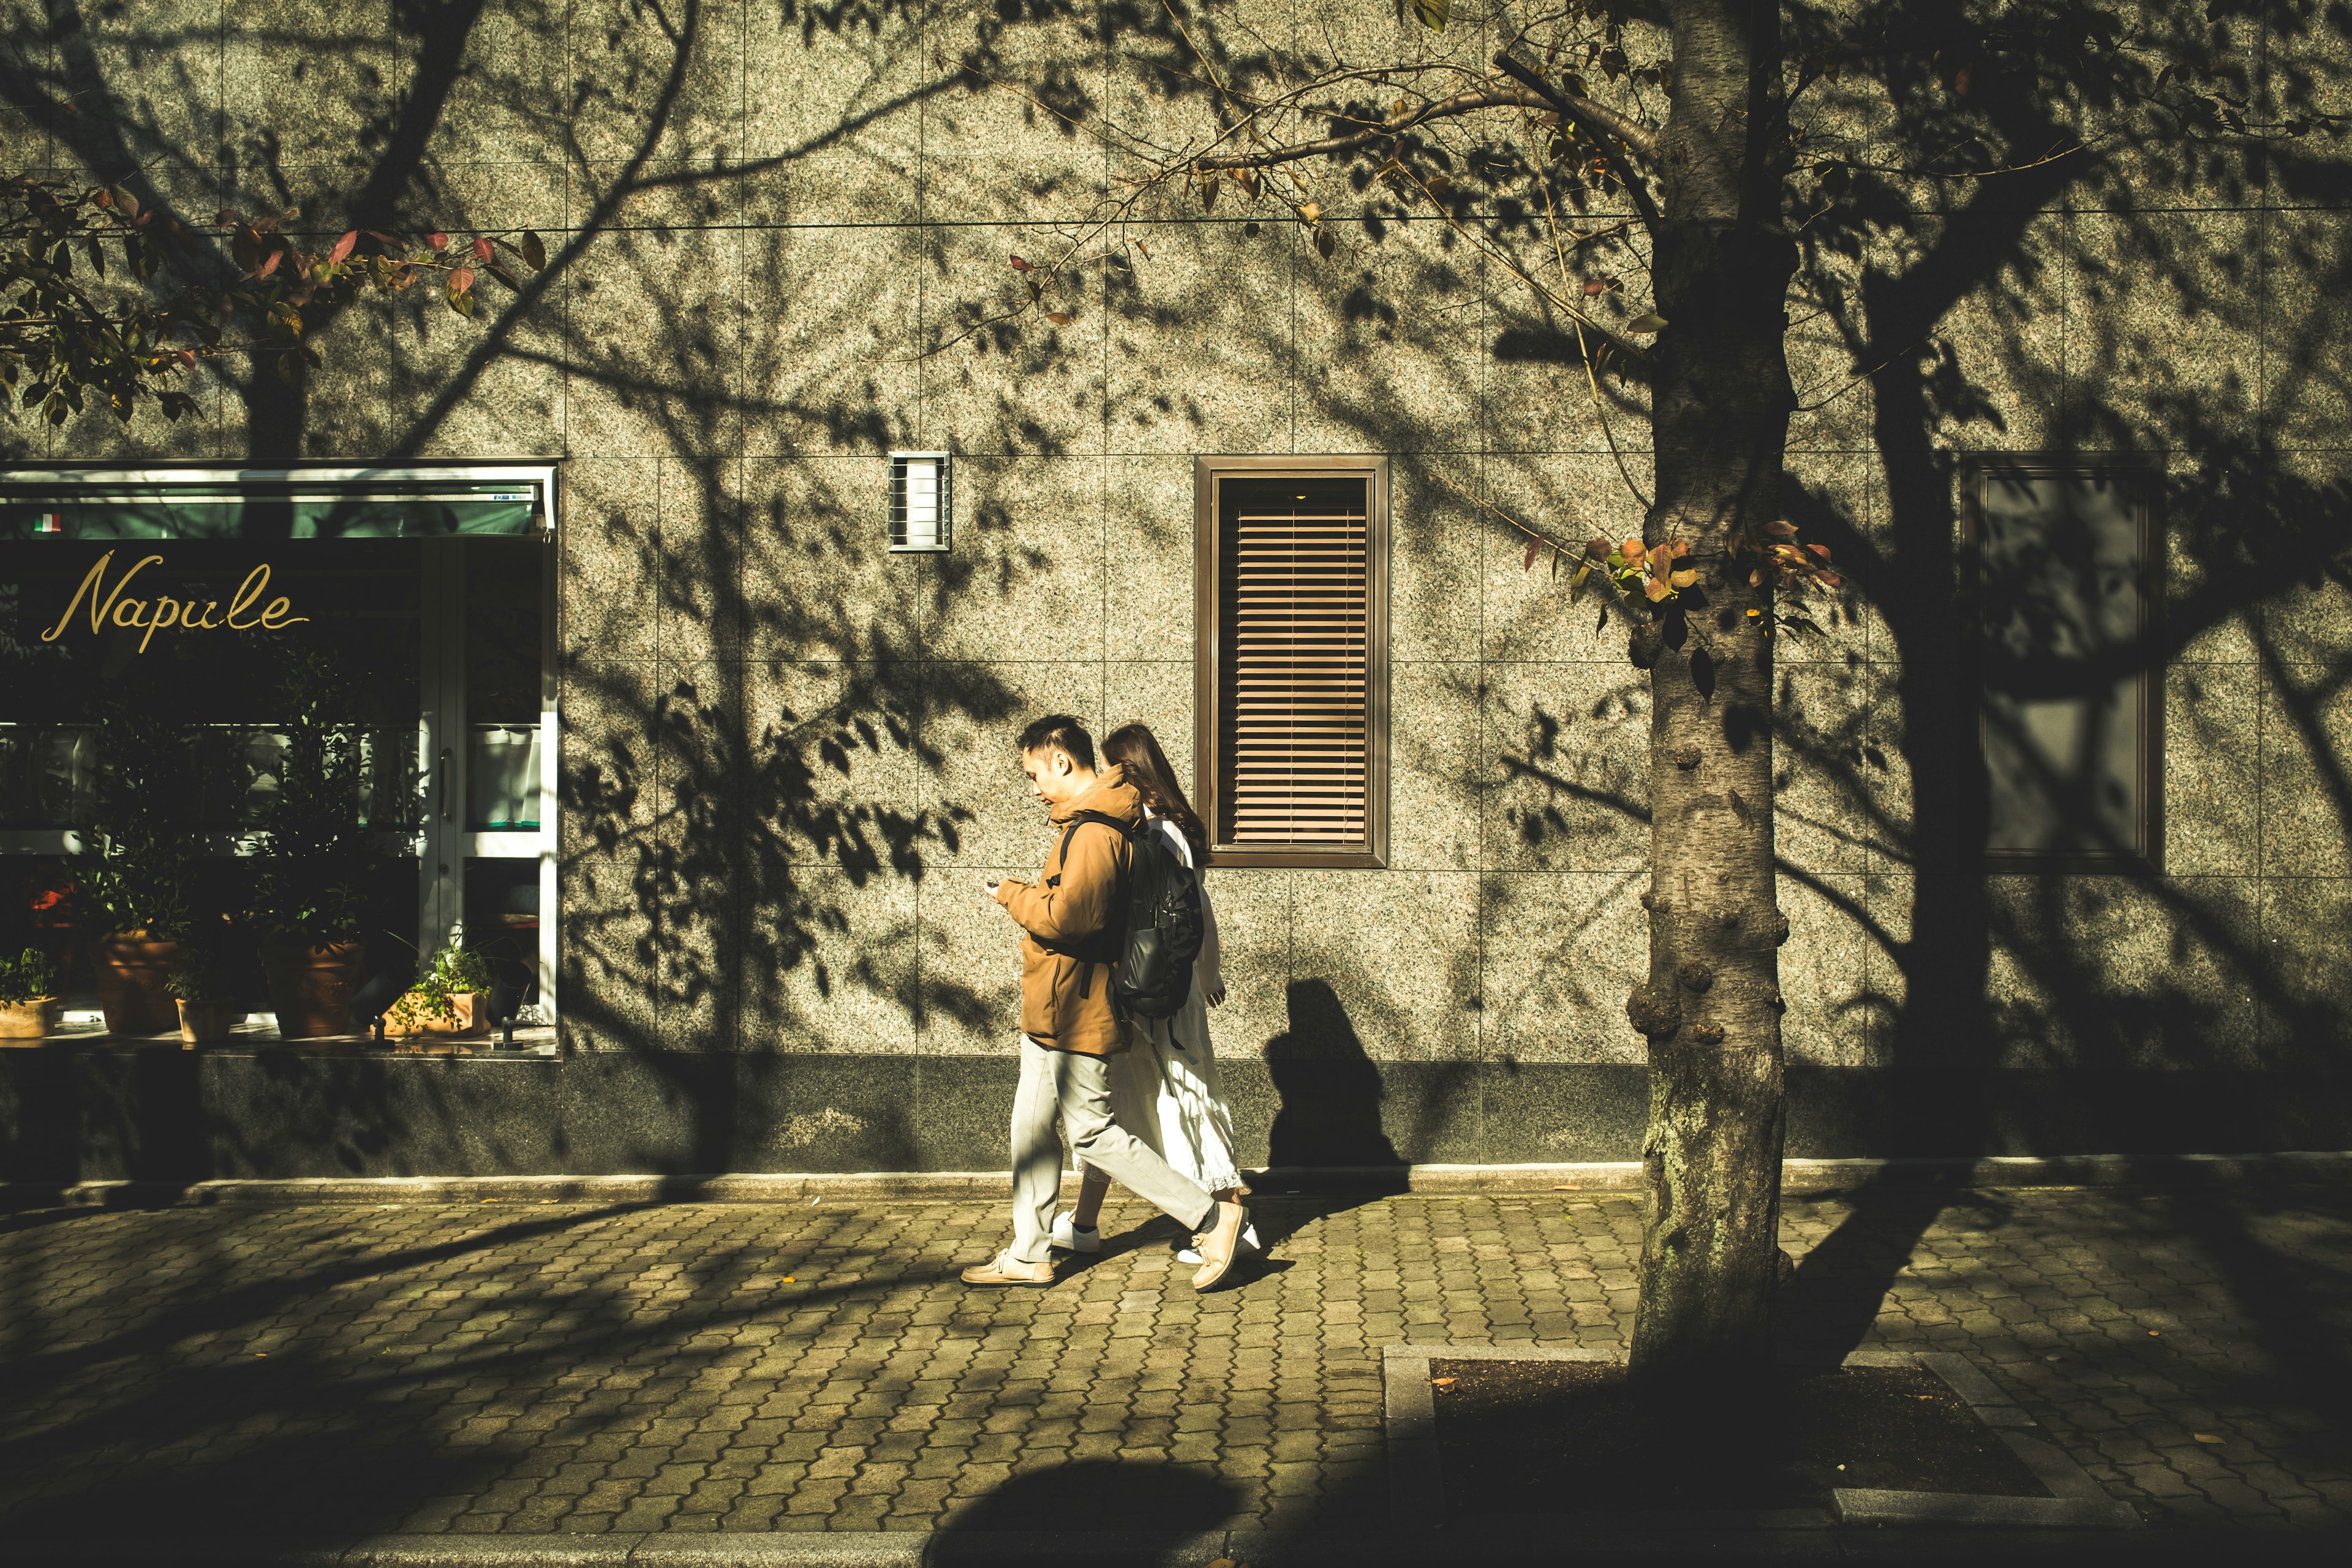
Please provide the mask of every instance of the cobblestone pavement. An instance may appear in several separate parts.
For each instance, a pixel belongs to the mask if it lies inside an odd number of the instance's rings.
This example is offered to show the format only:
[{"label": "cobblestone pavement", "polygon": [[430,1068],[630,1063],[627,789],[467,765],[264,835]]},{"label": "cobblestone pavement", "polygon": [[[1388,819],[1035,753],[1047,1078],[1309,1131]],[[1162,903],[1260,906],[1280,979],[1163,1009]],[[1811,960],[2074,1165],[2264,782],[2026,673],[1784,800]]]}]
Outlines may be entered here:
[{"label": "cobblestone pavement", "polygon": [[[1105,1235],[1140,1226],[1051,1290],[971,1291],[954,1274],[1002,1240],[1001,1210],[971,1204],[363,1206],[37,1212],[0,1218],[0,1523],[12,1532],[122,1529],[545,1532],[655,1530],[922,1530],[1032,1506],[1012,1479],[1049,1465],[1091,1465],[1096,1525],[1173,1508],[1197,1527],[1370,1529],[1382,1524],[1380,1349],[1396,1341],[1620,1345],[1630,1325],[1638,1212],[1629,1200],[1563,1195],[1264,1199],[1256,1210],[1275,1262],[1240,1289],[1197,1297],[1171,1258],[1168,1224],[1115,1206]],[[1817,1349],[1868,1343],[1967,1350],[2110,1489],[2163,1524],[2338,1525],[2352,1516],[2346,1412],[2352,1411],[2352,1194],[2331,1189],[2229,1197],[2061,1189],[1791,1202],[1792,1331]],[[999,1521],[1040,1529],[1089,1522],[1043,1517]]]}]

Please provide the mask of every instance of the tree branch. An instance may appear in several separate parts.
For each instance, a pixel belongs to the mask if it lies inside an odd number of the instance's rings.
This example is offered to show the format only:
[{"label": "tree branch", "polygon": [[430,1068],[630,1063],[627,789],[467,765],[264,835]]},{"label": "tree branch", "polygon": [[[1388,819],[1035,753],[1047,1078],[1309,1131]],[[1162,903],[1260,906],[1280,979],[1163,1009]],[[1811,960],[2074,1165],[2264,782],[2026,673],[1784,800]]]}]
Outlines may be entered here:
[{"label": "tree branch", "polygon": [[1506,51],[1494,57],[1497,68],[1541,93],[1564,115],[1585,122],[1622,142],[1644,161],[1654,162],[1657,156],[1655,132],[1615,110],[1554,84]]},{"label": "tree branch", "polygon": [[[1552,85],[1539,71],[1513,58],[1506,49],[1493,57],[1498,68],[1534,89],[1565,120],[1580,120],[1623,142],[1645,157],[1655,158],[1655,137],[1645,129],[1587,100]],[[1661,214],[1637,171],[1628,165],[1620,151],[1606,139],[1595,138],[1594,142],[1646,223],[1654,228],[1661,221]]]},{"label": "tree branch", "polygon": [[1485,109],[1501,107],[1553,108],[1549,99],[1518,89],[1492,89],[1457,94],[1354,133],[1257,153],[1211,155],[1193,160],[1193,167],[1203,170],[1249,169],[1354,151],[1381,139],[1396,136],[1424,121],[1456,117]]}]

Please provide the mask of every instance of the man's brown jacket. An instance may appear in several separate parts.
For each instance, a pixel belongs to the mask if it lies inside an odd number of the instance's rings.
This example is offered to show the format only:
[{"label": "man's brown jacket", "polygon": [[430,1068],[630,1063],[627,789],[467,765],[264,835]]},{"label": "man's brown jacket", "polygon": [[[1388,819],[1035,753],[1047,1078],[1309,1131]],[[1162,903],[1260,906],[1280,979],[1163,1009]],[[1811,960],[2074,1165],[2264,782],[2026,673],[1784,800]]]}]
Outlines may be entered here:
[{"label": "man's brown jacket", "polygon": [[1036,885],[1009,878],[999,884],[995,897],[1024,930],[1021,1029],[1044,1047],[1102,1057],[1128,1048],[1109,996],[1110,966],[1124,930],[1121,882],[1131,863],[1132,847],[1124,836],[1099,823],[1086,823],[1067,833],[1067,825],[1079,811],[1097,812],[1133,825],[1141,818],[1140,798],[1118,764],[1111,764],[1077,798],[1050,814],[1055,838]]}]

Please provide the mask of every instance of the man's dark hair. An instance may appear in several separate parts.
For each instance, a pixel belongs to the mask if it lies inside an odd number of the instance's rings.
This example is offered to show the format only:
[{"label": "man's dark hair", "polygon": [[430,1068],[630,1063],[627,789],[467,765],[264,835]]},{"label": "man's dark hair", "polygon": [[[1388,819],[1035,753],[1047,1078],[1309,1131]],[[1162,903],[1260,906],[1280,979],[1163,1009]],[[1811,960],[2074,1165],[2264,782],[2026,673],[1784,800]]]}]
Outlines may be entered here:
[{"label": "man's dark hair", "polygon": [[1057,749],[1066,753],[1081,768],[1091,771],[1097,766],[1094,741],[1078,719],[1066,714],[1051,714],[1035,720],[1025,727],[1019,737],[1018,749],[1024,754],[1048,749]]}]

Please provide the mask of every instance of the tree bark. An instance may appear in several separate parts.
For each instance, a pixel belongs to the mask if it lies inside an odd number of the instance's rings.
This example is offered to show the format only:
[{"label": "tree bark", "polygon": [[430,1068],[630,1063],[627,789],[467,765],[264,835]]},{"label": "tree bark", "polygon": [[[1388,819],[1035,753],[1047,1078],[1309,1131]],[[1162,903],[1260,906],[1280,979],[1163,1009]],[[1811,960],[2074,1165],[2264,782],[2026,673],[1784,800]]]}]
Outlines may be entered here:
[{"label": "tree bark", "polygon": [[1743,1382],[1770,1363],[1783,1125],[1783,1068],[1776,949],[1786,937],[1774,872],[1771,590],[1748,584],[1753,561],[1732,552],[1775,517],[1792,392],[1783,345],[1785,300],[1797,253],[1780,223],[1780,18],[1774,0],[1673,0],[1674,76],[1668,123],[1659,140],[1662,195],[1652,237],[1655,298],[1665,320],[1653,367],[1655,499],[1646,542],[1685,541],[1701,576],[1657,625],[1636,631],[1635,661],[1651,665],[1653,704],[1650,768],[1653,833],[1649,976],[1628,1000],[1628,1017],[1649,1040],[1650,1104],[1643,1158],[1647,1203],[1631,1373],[1646,1383]]}]

